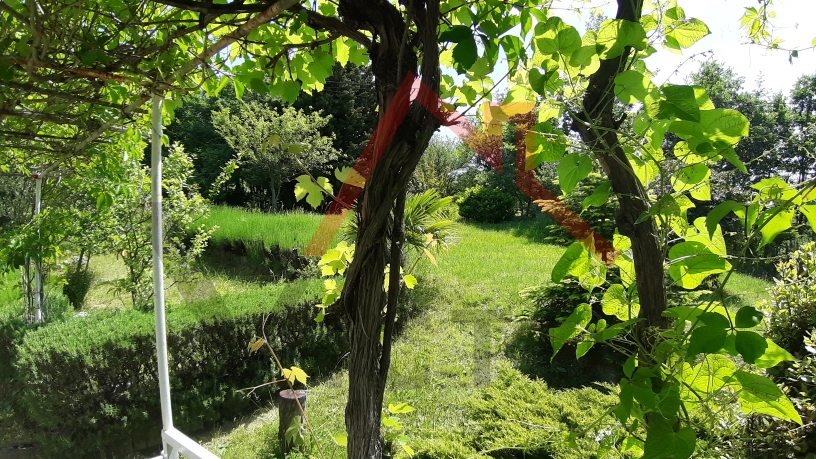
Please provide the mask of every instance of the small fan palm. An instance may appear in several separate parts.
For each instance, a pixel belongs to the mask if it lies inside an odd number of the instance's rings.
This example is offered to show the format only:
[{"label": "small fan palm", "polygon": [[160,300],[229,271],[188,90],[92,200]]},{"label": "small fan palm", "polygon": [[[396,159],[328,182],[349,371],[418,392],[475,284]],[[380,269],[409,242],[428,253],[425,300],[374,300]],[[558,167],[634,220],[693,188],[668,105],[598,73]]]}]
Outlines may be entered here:
[{"label": "small fan palm", "polygon": [[[405,226],[406,247],[428,257],[432,263],[436,264],[434,253],[443,250],[456,243],[455,223],[452,219],[447,208],[452,201],[451,197],[442,198],[435,190],[429,189],[422,193],[416,194],[409,194],[406,200],[404,220]],[[347,221],[344,232],[344,238],[350,242],[356,240],[358,229],[357,214]]]}]

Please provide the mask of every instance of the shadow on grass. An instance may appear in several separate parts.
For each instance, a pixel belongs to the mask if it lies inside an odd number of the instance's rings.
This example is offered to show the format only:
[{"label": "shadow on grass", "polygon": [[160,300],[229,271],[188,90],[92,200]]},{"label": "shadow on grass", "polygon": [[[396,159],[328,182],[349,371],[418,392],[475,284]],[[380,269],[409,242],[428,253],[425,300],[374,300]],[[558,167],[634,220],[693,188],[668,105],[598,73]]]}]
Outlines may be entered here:
[{"label": "shadow on grass", "polygon": [[558,389],[590,387],[605,391],[601,383],[618,384],[622,375],[622,365],[625,360],[624,356],[603,345],[596,346],[580,359],[575,359],[575,344],[565,344],[552,361],[552,350],[546,330],[536,321],[524,321],[508,339],[505,352],[519,370],[531,378],[544,380],[551,388]]},{"label": "shadow on grass", "polygon": [[277,246],[267,249],[261,241],[251,241],[247,243],[240,241],[233,242],[221,241],[208,246],[199,260],[199,270],[223,276],[233,280],[257,284],[263,284],[284,279],[292,281],[297,278],[317,276],[318,272],[315,267],[318,257],[309,257],[298,254],[297,249],[283,250]]}]

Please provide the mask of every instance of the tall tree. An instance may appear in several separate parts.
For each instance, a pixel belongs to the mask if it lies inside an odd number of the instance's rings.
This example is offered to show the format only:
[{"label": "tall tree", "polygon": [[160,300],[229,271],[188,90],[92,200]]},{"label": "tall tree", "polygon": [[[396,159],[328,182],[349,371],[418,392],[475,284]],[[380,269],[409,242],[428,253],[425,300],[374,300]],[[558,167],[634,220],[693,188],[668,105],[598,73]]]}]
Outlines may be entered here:
[{"label": "tall tree", "polygon": [[798,78],[790,95],[790,102],[794,113],[792,117],[794,126],[788,142],[789,155],[786,164],[786,169],[795,180],[802,182],[813,176],[816,171],[816,75],[808,75]]},{"label": "tall tree", "polygon": [[332,146],[332,138],[320,135],[319,129],[325,126],[329,119],[323,117],[319,111],[308,115],[292,107],[284,107],[279,111],[257,101],[247,102],[240,101],[235,108],[224,106],[212,113],[212,120],[216,130],[238,154],[239,164],[248,169],[242,176],[256,196],[267,195],[270,210],[274,212],[278,210],[278,204],[282,185],[292,179],[302,170],[319,171],[323,165],[336,158],[337,153]]}]

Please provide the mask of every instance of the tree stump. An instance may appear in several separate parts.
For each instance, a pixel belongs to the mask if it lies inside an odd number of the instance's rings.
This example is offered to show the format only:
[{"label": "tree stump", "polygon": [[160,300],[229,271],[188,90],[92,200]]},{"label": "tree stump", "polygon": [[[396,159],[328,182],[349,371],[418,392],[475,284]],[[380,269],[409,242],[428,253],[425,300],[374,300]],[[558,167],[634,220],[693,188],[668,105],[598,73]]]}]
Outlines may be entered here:
[{"label": "tree stump", "polygon": [[297,390],[285,389],[280,392],[278,400],[279,414],[279,427],[278,438],[281,451],[285,454],[289,452],[296,446],[294,441],[287,441],[286,434],[287,430],[291,427],[296,417],[300,417],[300,423],[303,424],[303,419],[302,414],[298,406],[298,402],[305,412],[306,406],[307,390]]}]

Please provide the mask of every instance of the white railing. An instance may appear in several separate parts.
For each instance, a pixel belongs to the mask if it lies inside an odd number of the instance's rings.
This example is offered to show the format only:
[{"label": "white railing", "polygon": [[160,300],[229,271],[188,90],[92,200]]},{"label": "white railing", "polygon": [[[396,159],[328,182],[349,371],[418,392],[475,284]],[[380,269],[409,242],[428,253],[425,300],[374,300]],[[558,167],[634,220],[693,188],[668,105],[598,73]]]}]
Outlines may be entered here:
[{"label": "white railing", "polygon": [[155,329],[157,352],[159,389],[162,418],[162,432],[163,452],[159,458],[168,459],[179,459],[179,454],[183,454],[186,459],[220,459],[205,448],[173,427],[169,377],[164,296],[164,283],[162,235],[162,170],[161,166],[162,128],[162,95],[154,94],[152,100],[151,179],[152,217],[152,227],[151,236],[152,240]]}]

